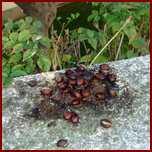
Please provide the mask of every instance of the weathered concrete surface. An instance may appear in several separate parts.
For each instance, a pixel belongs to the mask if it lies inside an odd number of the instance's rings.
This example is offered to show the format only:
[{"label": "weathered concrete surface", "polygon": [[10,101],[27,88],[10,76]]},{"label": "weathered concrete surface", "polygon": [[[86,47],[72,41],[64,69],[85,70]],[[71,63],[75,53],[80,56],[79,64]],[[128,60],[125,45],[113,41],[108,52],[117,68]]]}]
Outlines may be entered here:
[{"label": "weathered concrete surface", "polygon": [[[16,149],[20,150],[24,149],[37,150],[44,150],[63,149],[55,146],[58,140],[63,138],[68,140],[69,144],[64,149],[69,149],[72,150],[76,149],[93,150],[97,149],[104,150],[143,150],[141,149],[150,150],[150,55],[114,62],[109,63],[112,68],[112,72],[117,73],[117,85],[119,86],[118,93],[123,96],[123,92],[127,87],[130,92],[128,100],[132,101],[130,108],[123,105],[123,101],[121,104],[122,108],[111,107],[103,110],[99,107],[88,107],[75,110],[79,115],[82,121],[76,125],[64,120],[61,115],[57,120],[55,118],[42,120],[36,120],[28,115],[41,101],[34,100],[42,97],[40,91],[46,81],[50,81],[50,87],[53,83],[52,78],[54,78],[54,73],[49,72],[35,75],[20,77],[14,79],[12,84],[7,88],[3,88],[2,97],[2,150]],[[112,123],[112,127],[108,129],[103,128],[100,124],[100,120],[104,118],[109,119]],[[26,83],[31,80],[36,80],[38,83],[36,87],[31,87]],[[56,126],[47,127],[47,124],[55,119],[56,122]],[[119,102],[119,97],[112,99],[107,99],[113,102]],[[99,64],[90,68],[98,68]]]}]

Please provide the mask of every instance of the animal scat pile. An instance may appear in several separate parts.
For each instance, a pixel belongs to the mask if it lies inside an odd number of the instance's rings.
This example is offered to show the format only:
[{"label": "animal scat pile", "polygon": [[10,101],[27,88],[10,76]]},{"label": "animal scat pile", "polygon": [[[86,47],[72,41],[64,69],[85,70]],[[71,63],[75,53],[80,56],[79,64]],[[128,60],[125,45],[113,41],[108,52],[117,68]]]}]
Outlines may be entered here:
[{"label": "animal scat pile", "polygon": [[[33,116],[39,119],[41,119],[53,116],[62,114],[67,111],[71,111],[76,108],[80,108],[86,105],[87,104],[91,104],[95,106],[100,106],[106,98],[107,97],[112,97],[116,95],[114,88],[116,79],[116,75],[112,73],[109,72],[110,68],[108,64],[101,64],[99,67],[98,72],[97,70],[94,74],[92,71],[88,71],[84,65],[80,65],[76,67],[77,68],[73,70],[69,69],[68,68],[64,74],[59,74],[55,77],[54,81],[56,82],[56,86],[54,89],[47,87],[45,87],[40,90],[44,97],[44,100],[42,100],[39,106],[33,110]],[[35,82],[29,82],[29,85],[34,85],[35,87]]]}]

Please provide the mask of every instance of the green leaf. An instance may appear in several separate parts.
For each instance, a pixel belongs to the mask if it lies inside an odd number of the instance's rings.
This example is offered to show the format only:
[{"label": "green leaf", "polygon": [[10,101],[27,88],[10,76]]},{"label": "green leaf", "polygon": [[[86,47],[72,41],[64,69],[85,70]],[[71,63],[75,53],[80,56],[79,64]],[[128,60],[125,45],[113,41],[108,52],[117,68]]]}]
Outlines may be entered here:
[{"label": "green leaf", "polygon": [[4,57],[2,60],[2,67],[6,65],[5,64],[7,63],[7,61]]},{"label": "green leaf", "polygon": [[77,56],[72,56],[70,59],[71,64],[72,63],[77,62]]},{"label": "green leaf", "polygon": [[135,48],[145,47],[146,48],[145,42],[144,41],[141,37],[137,36],[136,37],[132,42],[131,45]]},{"label": "green leaf", "polygon": [[32,22],[33,18],[28,16],[28,17],[25,18],[25,21],[30,24]]},{"label": "green leaf", "polygon": [[80,13],[76,13],[76,17],[77,19],[80,15]]},{"label": "green leaf", "polygon": [[126,55],[127,53],[127,56],[128,60],[129,59],[133,57],[138,57],[138,53],[136,53],[138,52],[134,53],[131,51],[127,51]]},{"label": "green leaf", "polygon": [[23,43],[19,43],[13,47],[13,49],[12,53],[18,53],[22,51],[23,51],[24,47],[24,44]]},{"label": "green leaf", "polygon": [[15,54],[13,55],[12,55],[9,61],[9,63],[14,63],[20,61],[22,59],[22,55],[20,54]]},{"label": "green leaf", "polygon": [[20,70],[16,70],[12,72],[10,76],[15,77],[28,75],[26,71]]},{"label": "green leaf", "polygon": [[19,65],[15,65],[11,70],[12,72],[16,70],[21,70],[22,67],[26,65],[24,64],[17,64]]},{"label": "green leaf", "polygon": [[30,33],[32,34],[36,33],[34,34],[37,34],[37,28],[33,26],[32,25],[29,29]]},{"label": "green leaf", "polygon": [[16,41],[18,37],[18,33],[16,32],[12,32],[14,33],[11,33],[9,37],[10,39],[11,40]]},{"label": "green leaf", "polygon": [[117,23],[115,22],[120,23],[120,17],[117,16],[112,14],[108,14],[105,18],[106,22],[106,25],[109,26],[113,23],[115,23],[113,22]]},{"label": "green leaf", "polygon": [[50,69],[51,65],[51,61],[49,57],[41,55],[39,59],[37,61],[38,66],[42,69],[43,72],[48,72]]},{"label": "green leaf", "polygon": [[24,42],[30,39],[32,35],[30,34],[29,30],[24,30],[20,32],[18,36],[18,41],[20,42]]},{"label": "green leaf", "polygon": [[2,39],[2,45],[6,44],[9,40],[6,36],[3,36]]},{"label": "green leaf", "polygon": [[32,58],[28,58],[26,61],[28,65],[29,63],[29,65],[33,64],[34,60]]},{"label": "green leaf", "polygon": [[98,33],[99,37],[99,40],[103,47],[106,43],[106,40],[105,31],[102,31],[102,30]]},{"label": "green leaf", "polygon": [[71,19],[71,17],[66,17],[66,19],[70,21]]},{"label": "green leaf", "polygon": [[41,39],[40,38],[40,43],[41,43],[47,47],[51,47],[51,40],[47,37],[46,36],[44,37]]},{"label": "green leaf", "polygon": [[96,10],[92,10],[92,13],[94,16],[98,16],[98,11]]},{"label": "green leaf", "polygon": [[10,32],[13,28],[14,24],[13,21],[8,21],[5,25],[5,29],[9,34]]},{"label": "green leaf", "polygon": [[87,20],[88,22],[92,20],[94,17],[94,15],[92,14],[89,16],[88,16]]},{"label": "green leaf", "polygon": [[6,67],[2,67],[2,73],[4,73],[8,75],[9,75],[11,71],[10,67],[4,66]]},{"label": "green leaf", "polygon": [[97,46],[97,40],[94,38],[89,38],[88,41],[95,50]]},{"label": "green leaf", "polygon": [[94,36],[94,32],[90,30],[87,30],[87,33],[90,38]]},{"label": "green leaf", "polygon": [[78,37],[79,35],[79,33],[75,31],[74,31],[71,36],[71,40],[72,40]]},{"label": "green leaf", "polygon": [[105,9],[102,7],[100,7],[99,13],[101,14],[105,12]]},{"label": "green leaf", "polygon": [[8,77],[2,76],[2,83],[4,83],[7,78]]},{"label": "green leaf", "polygon": [[24,52],[23,57],[23,61],[27,60],[27,59],[32,57],[36,52],[38,50],[34,49],[28,49],[28,50]]},{"label": "green leaf", "polygon": [[34,27],[39,28],[43,25],[42,24],[41,21],[34,21],[33,24]]},{"label": "green leaf", "polygon": [[79,41],[84,40],[90,39],[88,38],[90,37],[86,34],[82,34],[80,35],[79,35],[78,39]]},{"label": "green leaf", "polygon": [[11,40],[12,41],[8,41],[6,44],[5,42],[4,49],[9,49],[13,48],[16,44],[16,42],[15,42]]},{"label": "green leaf", "polygon": [[25,71],[29,74],[33,74],[32,73],[34,70],[36,66],[35,64],[31,65],[27,65],[25,69],[27,70]]},{"label": "green leaf", "polygon": [[[88,58],[89,58],[89,55],[86,55],[82,57],[81,58],[78,62],[78,63],[82,62],[86,62]],[[89,62],[90,60],[91,59],[88,60]]]},{"label": "green leaf", "polygon": [[57,19],[58,21],[62,19],[62,17],[57,17]]},{"label": "green leaf", "polygon": [[9,77],[5,79],[4,86],[6,87],[7,86],[12,82],[13,78],[14,77]]},{"label": "green leaf", "polygon": [[117,32],[122,26],[120,23],[113,23],[112,26],[113,33]]},{"label": "green leaf", "polygon": [[65,62],[70,61],[71,55],[67,54],[64,54],[62,58],[62,61]]},{"label": "green leaf", "polygon": [[[100,54],[94,62],[93,65],[96,64],[104,63],[109,61],[108,57],[106,57],[101,54]],[[91,57],[91,60],[93,60],[97,54],[97,52],[94,52]]]},{"label": "green leaf", "polygon": [[129,42],[128,44],[130,44],[135,38],[137,34],[136,30],[133,28],[127,28],[127,27],[123,29],[126,35],[128,36]]},{"label": "green leaf", "polygon": [[95,16],[94,18],[94,22],[98,23],[98,22],[100,18],[100,16]]},{"label": "green leaf", "polygon": [[72,12],[71,16],[74,20],[75,18],[75,16]]}]

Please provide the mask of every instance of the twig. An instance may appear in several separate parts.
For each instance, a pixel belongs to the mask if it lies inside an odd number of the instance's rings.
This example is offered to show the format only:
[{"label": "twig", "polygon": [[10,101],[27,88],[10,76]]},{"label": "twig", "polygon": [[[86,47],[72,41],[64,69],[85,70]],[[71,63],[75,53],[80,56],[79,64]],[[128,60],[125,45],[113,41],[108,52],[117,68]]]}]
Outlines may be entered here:
[{"label": "twig", "polygon": [[86,66],[87,63],[91,57],[93,53],[93,50],[87,59],[84,65]]},{"label": "twig", "polygon": [[[118,58],[118,54],[121,52],[121,48],[124,36],[124,33],[123,33],[120,41],[117,53],[115,58],[115,62]],[[119,59],[120,59],[120,58],[119,57]]]},{"label": "twig", "polygon": [[88,51],[85,43],[84,40],[82,41],[87,54],[88,54]]},{"label": "twig", "polygon": [[92,62],[89,64],[92,65],[97,58],[103,51],[111,42],[120,32],[130,21],[132,17],[131,15],[126,21],[126,22],[119,30],[109,41],[103,48],[96,56]]}]

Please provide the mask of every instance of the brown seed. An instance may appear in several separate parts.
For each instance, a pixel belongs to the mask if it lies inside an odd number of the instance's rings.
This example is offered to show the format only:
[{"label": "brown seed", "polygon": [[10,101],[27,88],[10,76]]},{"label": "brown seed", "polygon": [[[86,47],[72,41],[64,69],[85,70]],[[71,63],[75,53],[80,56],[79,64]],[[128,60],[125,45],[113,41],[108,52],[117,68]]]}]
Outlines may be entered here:
[{"label": "brown seed", "polygon": [[60,83],[59,82],[57,86],[61,89],[65,89],[68,85],[67,83],[63,82]]},{"label": "brown seed", "polygon": [[67,76],[73,73],[73,71],[69,69],[65,72]]},{"label": "brown seed", "polygon": [[112,125],[112,124],[109,120],[105,119],[103,119],[100,121],[102,126],[106,128],[110,128]]},{"label": "brown seed", "polygon": [[86,89],[84,90],[82,90],[81,93],[83,98],[84,98],[90,95],[90,90]]},{"label": "brown seed", "polygon": [[59,101],[62,100],[62,94],[61,93],[57,93],[51,98],[55,101]]},{"label": "brown seed", "polygon": [[57,76],[56,76],[55,80],[58,84],[59,83],[63,80],[63,76],[59,75]]},{"label": "brown seed", "polygon": [[76,79],[76,83],[79,87],[79,85],[83,85],[85,81],[83,77],[79,77]]},{"label": "brown seed", "polygon": [[75,85],[76,84],[76,80],[68,80],[68,83],[71,85]]},{"label": "brown seed", "polygon": [[63,148],[67,146],[68,145],[68,141],[66,139],[62,139],[58,141],[57,144],[58,147],[63,147]]},{"label": "brown seed", "polygon": [[95,77],[90,81],[95,82],[99,82],[99,79]]},{"label": "brown seed", "polygon": [[82,71],[78,70],[75,70],[75,73],[79,76],[83,75],[82,74]]},{"label": "brown seed", "polygon": [[83,98],[82,97],[81,93],[77,92],[72,92],[72,96],[79,98]]},{"label": "brown seed", "polygon": [[111,96],[115,96],[115,91],[113,89],[109,88],[107,90],[107,94]]},{"label": "brown seed", "polygon": [[75,114],[72,115],[70,120],[72,121],[70,122],[77,123],[79,120],[79,115],[75,113]]},{"label": "brown seed", "polygon": [[71,90],[70,86],[69,88],[68,86],[67,89],[66,87],[64,91],[63,89],[63,94],[69,93]]},{"label": "brown seed", "polygon": [[71,119],[71,116],[75,113],[73,112],[65,112],[63,115],[64,119],[69,120]]},{"label": "brown seed", "polygon": [[73,74],[68,75],[69,78],[73,80],[75,80],[78,76],[79,75],[75,72],[71,73]]},{"label": "brown seed", "polygon": [[28,85],[32,87],[36,86],[37,83],[34,81],[30,81],[29,80]]},{"label": "brown seed", "polygon": [[109,74],[108,76],[108,80],[111,82],[115,82],[116,81],[116,77],[115,74]]},{"label": "brown seed", "polygon": [[77,70],[83,71],[87,68],[85,66],[81,64],[82,65],[77,66]]},{"label": "brown seed", "polygon": [[85,88],[87,88],[90,84],[89,80],[88,82],[87,80],[83,86]]},{"label": "brown seed", "polygon": [[103,72],[99,72],[101,73],[96,73],[95,75],[98,79],[103,80],[104,80],[106,76],[105,75]]},{"label": "brown seed", "polygon": [[42,88],[40,92],[44,95],[47,95],[52,94],[53,90],[51,88],[45,87],[43,88]]},{"label": "brown seed", "polygon": [[96,93],[95,96],[99,99],[103,99],[101,100],[105,99],[106,96],[105,93]]},{"label": "brown seed", "polygon": [[100,69],[101,71],[106,70],[108,71],[110,69],[109,64],[102,64],[101,66],[100,64]]},{"label": "brown seed", "polygon": [[78,105],[80,102],[80,100],[76,99],[72,101],[71,104],[72,105]]}]

